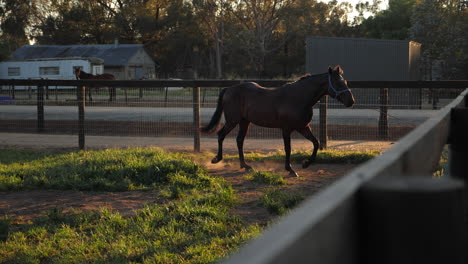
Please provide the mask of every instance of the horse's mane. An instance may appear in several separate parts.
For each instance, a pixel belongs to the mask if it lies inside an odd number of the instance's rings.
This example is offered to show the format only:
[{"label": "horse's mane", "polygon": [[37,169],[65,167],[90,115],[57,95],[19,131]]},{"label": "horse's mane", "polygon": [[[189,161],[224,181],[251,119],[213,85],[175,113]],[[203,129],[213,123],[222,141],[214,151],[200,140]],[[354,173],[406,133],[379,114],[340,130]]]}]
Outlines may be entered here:
[{"label": "horse's mane", "polygon": [[313,74],[315,75],[310,74],[306,74],[300,77],[296,81],[290,82],[282,86],[282,87],[284,86],[288,86],[290,85],[299,83],[301,81],[315,78],[320,77],[325,74],[327,73],[323,73],[321,74]]},{"label": "horse's mane", "polygon": [[311,74],[306,74],[302,76],[296,81],[298,81],[303,80],[308,78],[312,76]]}]

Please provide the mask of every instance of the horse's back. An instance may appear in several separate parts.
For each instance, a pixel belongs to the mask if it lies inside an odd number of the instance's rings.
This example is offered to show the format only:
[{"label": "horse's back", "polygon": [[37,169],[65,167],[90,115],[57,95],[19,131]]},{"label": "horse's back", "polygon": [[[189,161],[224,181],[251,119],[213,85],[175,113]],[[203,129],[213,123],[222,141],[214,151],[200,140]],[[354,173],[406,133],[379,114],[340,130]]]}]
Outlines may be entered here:
[{"label": "horse's back", "polygon": [[277,127],[276,120],[274,120],[277,115],[278,105],[280,103],[281,99],[277,89],[269,89],[252,82],[248,82],[226,88],[223,98],[224,113],[227,121],[237,122],[244,118],[258,125],[270,127]]},{"label": "horse's back", "polygon": [[115,76],[109,73],[105,73],[101,75],[104,79],[109,79],[114,80],[115,78]]}]

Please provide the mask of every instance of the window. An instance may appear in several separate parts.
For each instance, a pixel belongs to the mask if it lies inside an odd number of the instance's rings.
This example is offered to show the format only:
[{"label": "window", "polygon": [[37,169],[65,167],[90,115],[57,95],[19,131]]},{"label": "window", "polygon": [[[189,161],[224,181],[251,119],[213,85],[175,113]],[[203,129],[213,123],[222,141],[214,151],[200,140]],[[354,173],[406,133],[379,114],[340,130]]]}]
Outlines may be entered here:
[{"label": "window", "polygon": [[8,76],[20,76],[20,67],[9,67],[8,70]]},{"label": "window", "polygon": [[59,67],[40,67],[39,70],[39,74],[42,75],[59,75],[60,71],[59,72]]}]

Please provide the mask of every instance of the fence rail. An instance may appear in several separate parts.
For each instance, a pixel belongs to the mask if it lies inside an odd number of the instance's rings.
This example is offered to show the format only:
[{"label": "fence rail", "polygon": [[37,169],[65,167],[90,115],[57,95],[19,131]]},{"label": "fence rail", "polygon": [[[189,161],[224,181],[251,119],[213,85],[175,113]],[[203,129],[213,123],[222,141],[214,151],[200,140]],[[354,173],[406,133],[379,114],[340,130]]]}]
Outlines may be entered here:
[{"label": "fence rail", "polygon": [[[0,79],[0,85],[29,86],[77,86],[100,87],[104,86],[119,87],[226,87],[238,84],[244,82],[254,82],[267,87],[274,87],[283,85],[294,80],[270,80],[254,79],[232,80],[200,80],[196,79],[192,80],[65,80],[43,79]],[[347,85],[351,88],[440,88],[444,89],[457,88],[466,88],[468,85],[468,80],[438,81],[354,81],[350,80]]]},{"label": "fence rail", "polygon": [[[90,80],[58,80],[44,79],[38,80],[0,79],[0,103],[31,104],[37,104],[36,132],[49,133],[53,131],[63,131],[65,127],[72,127],[65,131],[72,131],[79,136],[80,148],[84,148],[85,135],[91,128],[98,127],[95,131],[111,131],[118,134],[119,128],[107,129],[103,128],[106,122],[113,126],[121,126],[133,122],[131,127],[140,126],[132,120],[118,121],[99,120],[102,122],[87,119],[85,106],[107,106],[124,107],[157,106],[159,112],[162,108],[181,111],[185,108],[193,108],[192,112],[183,113],[191,116],[191,120],[181,124],[180,118],[176,117],[176,123],[170,120],[163,122],[165,127],[152,131],[143,129],[136,129],[138,134],[144,131],[150,135],[158,135],[153,131],[172,130],[176,131],[171,133],[189,135],[194,137],[194,149],[199,150],[200,135],[197,129],[208,116],[206,107],[214,108],[220,87],[227,87],[246,81],[253,81],[267,87],[278,87],[290,81],[286,80],[146,80],[142,81]],[[353,120],[343,120],[342,115],[348,113],[340,110],[341,106],[325,98],[318,104],[317,115],[318,122],[314,120],[313,131],[318,134],[322,147],[326,148],[328,138],[347,132],[352,133],[347,135],[353,139],[358,136],[372,135],[373,139],[396,140],[415,127],[421,117],[416,117],[417,121],[406,124],[401,124],[403,113],[396,114],[391,111],[401,108],[420,109],[424,100],[431,100],[433,109],[438,108],[440,93],[451,93],[464,87],[468,87],[468,81],[349,81],[348,85],[352,88],[358,100],[353,113],[358,113],[362,109],[371,109],[365,113],[361,111],[363,116],[369,120],[365,125],[359,124]],[[73,105],[78,106],[77,120],[49,120],[43,108],[52,105]],[[122,88],[119,101],[109,102],[105,95],[101,94],[97,100],[85,102],[86,95],[83,86],[88,90],[105,86]],[[171,87],[185,87],[191,90],[191,95],[178,96],[172,101],[170,91]],[[265,129],[253,127],[251,134],[263,137],[276,134]],[[15,124],[12,120],[2,120],[3,132],[10,127],[18,126],[19,119]],[[66,93],[57,87],[69,87],[69,91],[64,100],[59,100],[59,93]],[[151,99],[151,94],[155,94],[155,88],[164,90],[157,99]],[[16,88],[23,86],[24,88],[22,98]],[[31,130],[31,122],[25,119],[24,125]],[[155,122],[151,120],[149,124],[141,124],[145,127],[155,126]],[[333,122],[327,121],[333,114],[335,118]],[[370,103],[359,105],[359,101],[366,101]],[[207,94],[207,88],[216,89]],[[396,126],[392,124],[392,120],[398,122]],[[36,93],[35,101],[32,93]],[[368,124],[374,120],[376,124]],[[401,98],[405,102],[398,102]]]}]

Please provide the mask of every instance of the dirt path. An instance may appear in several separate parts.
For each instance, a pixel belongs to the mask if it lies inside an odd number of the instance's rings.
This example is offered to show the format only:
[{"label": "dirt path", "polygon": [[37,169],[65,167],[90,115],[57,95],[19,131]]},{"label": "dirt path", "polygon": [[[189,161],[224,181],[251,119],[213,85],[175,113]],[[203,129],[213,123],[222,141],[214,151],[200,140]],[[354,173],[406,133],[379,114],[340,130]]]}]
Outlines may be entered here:
[{"label": "dirt path", "polygon": [[[130,216],[136,210],[142,208],[145,204],[158,202],[158,194],[154,191],[99,192],[64,191],[51,190],[36,190],[32,191],[10,192],[0,192],[0,216],[15,218],[15,223],[26,223],[34,218],[45,214],[49,211],[58,208],[64,212],[69,212],[75,210],[87,211],[92,210],[99,210],[105,208],[118,211],[123,215]],[[237,161],[231,162],[222,162],[213,166],[206,160],[201,160],[200,163],[204,164],[210,174],[223,177],[232,184],[233,188],[240,199],[238,205],[232,210],[233,214],[239,215],[249,222],[255,222],[261,224],[265,224],[274,217],[258,204],[259,198],[269,186],[253,183],[245,178],[246,172],[240,169]],[[311,195],[332,182],[352,169],[355,165],[318,164],[312,165],[307,169],[300,169],[298,164],[293,165],[302,177],[296,178],[288,177],[281,162],[251,162],[251,166],[258,170],[275,172],[285,176],[286,184],[285,188],[299,190],[306,196]]]},{"label": "dirt path", "polygon": [[[145,204],[158,202],[158,194],[152,191],[110,192],[94,192],[39,190],[17,192],[0,192],[0,217],[6,216],[16,218],[18,223],[24,223],[55,208],[61,208],[65,212],[73,210],[98,210],[102,208],[106,208],[119,211],[122,215],[131,215],[133,211],[142,208]],[[240,203],[234,208],[233,213],[242,216],[249,222],[265,223],[273,217],[266,210],[258,205],[258,199],[268,186],[256,184],[246,180],[244,171],[239,169],[239,165],[237,159],[231,162],[224,162],[214,165],[209,162],[211,156],[202,155],[197,159],[211,174],[221,176],[230,182],[240,198]],[[286,188],[299,190],[307,196],[311,195],[353,169],[357,165],[339,164],[315,164],[304,170],[297,164],[292,164],[301,177],[297,178],[288,178],[282,162],[251,162],[250,164],[254,169],[275,172],[285,176]],[[114,147],[158,147],[170,151],[192,152],[193,148],[193,139],[189,138],[114,137],[87,136],[87,143],[89,148],[96,149]],[[0,148],[35,149],[53,149],[76,148],[76,136],[8,133],[0,133]],[[329,149],[348,150],[352,151],[363,150],[373,150],[384,151],[392,146],[393,142],[369,141],[329,141]],[[247,140],[245,148],[246,152],[268,153],[282,150],[283,146],[282,140],[270,140]],[[203,151],[215,152],[217,147],[217,140],[210,138],[202,138]],[[292,140],[292,150],[310,150],[312,144],[304,140]],[[237,150],[234,139],[230,138],[225,141],[225,153],[236,154]]]}]

